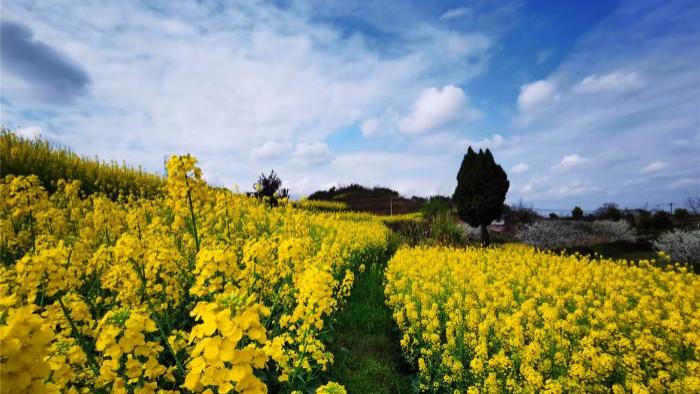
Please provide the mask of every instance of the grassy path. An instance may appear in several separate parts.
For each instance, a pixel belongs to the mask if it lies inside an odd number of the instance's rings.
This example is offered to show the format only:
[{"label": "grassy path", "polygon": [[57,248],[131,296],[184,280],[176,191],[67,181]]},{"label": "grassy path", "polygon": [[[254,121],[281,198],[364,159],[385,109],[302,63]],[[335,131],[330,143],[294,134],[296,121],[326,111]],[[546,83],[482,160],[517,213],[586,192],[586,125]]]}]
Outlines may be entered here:
[{"label": "grassy path", "polygon": [[383,264],[374,264],[358,276],[345,306],[337,316],[333,340],[329,346],[336,359],[330,373],[337,382],[345,386],[349,394],[398,393],[413,393],[412,382],[415,375],[403,358],[399,342],[400,338],[398,330],[384,301],[383,280],[383,271],[386,264],[385,259]]}]

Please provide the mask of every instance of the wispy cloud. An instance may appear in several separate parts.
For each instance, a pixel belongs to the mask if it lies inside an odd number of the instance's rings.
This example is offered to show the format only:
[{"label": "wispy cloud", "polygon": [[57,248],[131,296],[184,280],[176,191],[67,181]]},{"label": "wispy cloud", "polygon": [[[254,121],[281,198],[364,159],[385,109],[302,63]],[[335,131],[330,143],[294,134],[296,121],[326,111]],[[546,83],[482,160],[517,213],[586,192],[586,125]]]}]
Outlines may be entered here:
[{"label": "wispy cloud", "polygon": [[655,161],[643,167],[640,171],[641,174],[648,174],[658,172],[668,168],[668,164],[666,162],[660,161]]},{"label": "wispy cloud", "polygon": [[471,10],[467,7],[459,7],[457,8],[450,9],[446,11],[440,16],[440,20],[446,21],[449,20],[462,18],[471,16]]},{"label": "wispy cloud", "polygon": [[639,88],[643,86],[643,79],[638,73],[634,72],[613,71],[607,74],[601,75],[594,74],[586,77],[574,87],[575,91],[583,93],[612,92],[623,92]]}]

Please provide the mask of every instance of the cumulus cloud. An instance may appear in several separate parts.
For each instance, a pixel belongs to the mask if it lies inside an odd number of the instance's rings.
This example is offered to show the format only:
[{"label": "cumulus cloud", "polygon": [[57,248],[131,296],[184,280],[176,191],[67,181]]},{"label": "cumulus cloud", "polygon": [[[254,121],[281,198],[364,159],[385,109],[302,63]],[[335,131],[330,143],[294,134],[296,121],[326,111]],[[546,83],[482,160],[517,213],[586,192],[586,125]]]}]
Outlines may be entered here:
[{"label": "cumulus cloud", "polygon": [[568,155],[563,157],[559,164],[555,165],[555,169],[561,171],[566,171],[581,167],[586,164],[589,160],[577,154]]},{"label": "cumulus cloud", "polygon": [[533,109],[549,100],[554,96],[556,88],[554,84],[546,80],[541,80],[521,86],[519,95],[517,100],[518,102],[518,106],[521,111],[525,111]]},{"label": "cumulus cloud", "polygon": [[658,172],[668,168],[669,164],[663,161],[654,161],[641,169],[640,172],[642,174],[648,174]]},{"label": "cumulus cloud", "polygon": [[0,24],[0,66],[3,76],[3,85],[10,84],[20,89],[29,88],[30,92],[24,92],[25,95],[34,95],[45,101],[57,104],[66,104],[85,92],[90,82],[89,76],[81,66],[52,46],[35,38],[32,29],[25,24],[2,20]]},{"label": "cumulus cloud", "polygon": [[[396,130],[399,121],[385,116],[391,108],[408,109],[424,87],[464,83],[483,71],[492,39],[481,31],[456,32],[437,23],[393,28],[389,38],[378,48],[363,31],[347,35],[340,25],[317,20],[314,9],[299,3],[284,8],[268,2],[197,2],[179,6],[168,2],[156,8],[140,2],[94,4],[89,2],[26,3],[20,0],[3,4],[3,18],[30,22],[34,36],[63,50],[72,59],[76,59],[89,76],[90,100],[76,100],[67,111],[49,107],[39,118],[27,119],[28,110],[37,110],[32,95],[22,94],[19,83],[11,85],[3,68],[2,97],[14,106],[2,104],[2,119],[7,126],[35,123],[55,142],[71,146],[78,153],[131,162],[153,170],[161,168],[162,155],[189,152],[201,158],[230,157],[262,158],[282,149],[265,141],[326,141],[330,135],[375,116],[379,121],[378,134],[389,121]],[[230,166],[216,166],[217,178],[248,183],[247,179],[258,171],[256,163],[244,163],[235,170]],[[280,156],[291,160],[293,154]]]},{"label": "cumulus cloud", "polygon": [[440,89],[432,87],[423,90],[419,96],[414,102],[411,113],[401,120],[399,124],[399,129],[405,133],[414,134],[420,134],[447,124],[460,116],[467,114],[467,99],[462,89],[453,85],[448,85]]},{"label": "cumulus cloud", "polygon": [[[537,200],[540,206],[565,207],[574,203],[592,208],[605,201],[614,200],[631,207],[659,201],[682,201],[685,195],[696,194],[697,158],[699,154],[697,104],[700,100],[700,74],[696,71],[700,58],[700,41],[692,38],[700,35],[700,7],[689,2],[655,8],[650,0],[629,1],[623,0],[611,13],[580,38],[557,69],[542,79],[556,83],[555,98],[531,113],[527,123],[514,122],[521,137],[520,143],[504,151],[514,165],[526,156],[533,168],[547,168],[553,157],[560,159],[577,151],[589,161],[585,163],[586,171],[577,173],[581,177],[588,176],[599,189],[579,196],[557,194],[553,191],[567,184],[567,177],[560,176],[551,181],[550,191],[528,196],[529,201]],[[639,173],[655,160],[666,162],[672,170],[654,172],[655,182]],[[516,186],[509,198],[517,201],[519,190]],[[654,158],[640,164],[639,157]],[[563,171],[557,165],[554,170]]]},{"label": "cumulus cloud", "polygon": [[529,165],[521,162],[512,167],[511,172],[514,174],[521,174],[525,172],[529,169]]},{"label": "cumulus cloud", "polygon": [[643,80],[639,73],[632,71],[628,72],[620,71],[615,71],[610,73],[601,75],[593,74],[586,77],[577,84],[574,88],[575,92],[586,93],[611,92],[624,92],[635,89],[643,86]]},{"label": "cumulus cloud", "polygon": [[332,157],[329,147],[324,142],[315,142],[311,143],[298,143],[292,155],[292,161],[293,163],[306,166],[311,165],[318,165],[328,163]]}]

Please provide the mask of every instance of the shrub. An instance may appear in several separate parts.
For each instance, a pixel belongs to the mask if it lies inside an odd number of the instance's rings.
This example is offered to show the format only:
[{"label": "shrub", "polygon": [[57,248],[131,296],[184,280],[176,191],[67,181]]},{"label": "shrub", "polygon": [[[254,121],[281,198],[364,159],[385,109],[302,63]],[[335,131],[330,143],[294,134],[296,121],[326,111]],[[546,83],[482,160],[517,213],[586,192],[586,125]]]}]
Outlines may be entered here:
[{"label": "shrub", "polygon": [[261,174],[258,180],[254,185],[255,191],[253,195],[266,201],[271,206],[277,206],[281,200],[288,198],[289,192],[287,188],[281,188],[282,182],[278,175],[277,175],[273,169],[268,176]]},{"label": "shrub", "polygon": [[652,242],[653,245],[656,250],[664,253],[670,257],[673,262],[691,265],[697,273],[700,266],[700,230],[689,231],[679,230],[674,230],[662,234],[657,240]]},{"label": "shrub", "polygon": [[450,212],[441,212],[432,217],[430,221],[430,237],[437,243],[445,245],[458,245],[464,243],[464,234],[460,226],[456,223],[455,219]]},{"label": "shrub", "polygon": [[466,223],[461,223],[460,225],[464,240],[468,242],[472,242],[472,243],[480,241],[480,229],[477,227],[473,227]]},{"label": "shrub", "polygon": [[502,218],[506,227],[512,228],[520,225],[533,223],[540,219],[539,215],[532,206],[528,206],[521,201],[512,205],[504,205]]},{"label": "shrub", "polygon": [[604,220],[594,222],[591,226],[592,232],[595,238],[600,241],[605,242],[628,241],[633,243],[636,239],[632,226],[627,222],[623,220],[616,221]]},{"label": "shrub", "polygon": [[591,240],[590,228],[583,223],[554,220],[534,222],[520,228],[516,235],[517,239],[526,244],[543,248],[565,248],[590,244]]},{"label": "shrub", "polygon": [[430,218],[436,215],[440,214],[444,212],[450,212],[452,209],[452,203],[450,198],[443,196],[437,195],[429,198],[422,208],[423,216],[426,218]]}]

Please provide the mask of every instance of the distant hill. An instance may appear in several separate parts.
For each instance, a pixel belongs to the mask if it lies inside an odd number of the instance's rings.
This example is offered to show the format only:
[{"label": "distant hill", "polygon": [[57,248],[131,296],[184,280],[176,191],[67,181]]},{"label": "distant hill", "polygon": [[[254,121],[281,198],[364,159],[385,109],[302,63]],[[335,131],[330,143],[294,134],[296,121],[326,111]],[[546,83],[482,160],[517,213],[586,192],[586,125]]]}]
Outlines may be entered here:
[{"label": "distant hill", "polygon": [[397,191],[384,187],[376,187],[370,188],[357,184],[351,184],[347,186],[333,187],[324,191],[316,191],[307,198],[310,200],[333,201],[339,201],[345,203],[349,209],[354,211],[369,212],[377,214],[402,214],[420,211],[424,204],[426,199],[418,197],[407,198],[400,195]]}]

